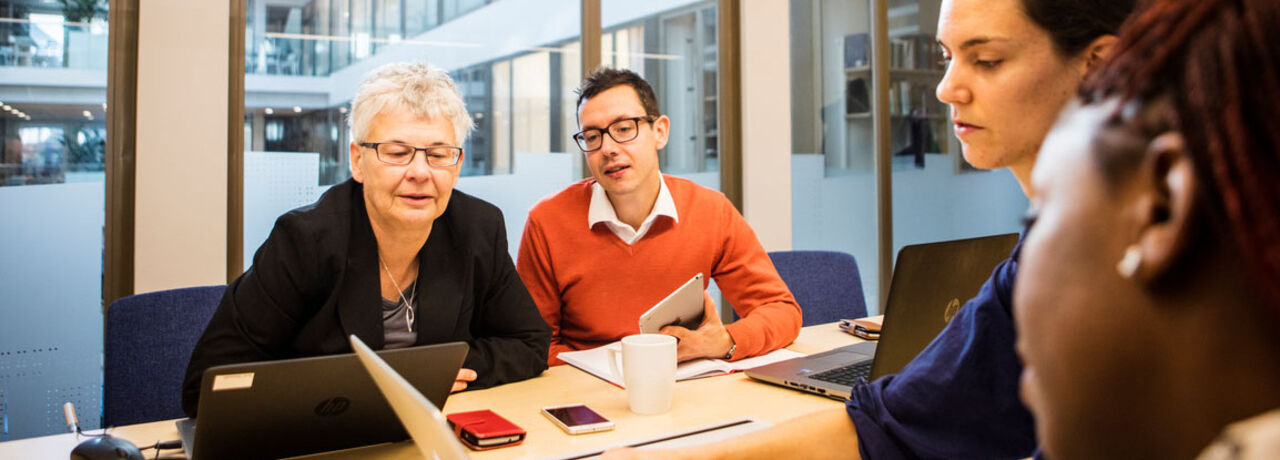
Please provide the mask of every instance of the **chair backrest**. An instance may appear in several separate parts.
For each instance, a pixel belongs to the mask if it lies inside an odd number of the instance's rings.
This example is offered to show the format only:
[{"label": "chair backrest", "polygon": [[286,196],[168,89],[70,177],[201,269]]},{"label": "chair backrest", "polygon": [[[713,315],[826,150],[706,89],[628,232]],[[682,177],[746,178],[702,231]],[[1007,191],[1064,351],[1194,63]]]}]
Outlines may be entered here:
[{"label": "chair backrest", "polygon": [[218,305],[226,289],[225,285],[175,289],[129,296],[116,300],[107,308],[104,335],[104,389],[102,426],[117,426],[184,417],[181,401],[183,381],[192,350]]},{"label": "chair backrest", "polygon": [[845,318],[858,318],[868,315],[859,272],[855,258],[847,253],[831,251],[779,251],[768,253],[780,276],[791,291],[802,310],[804,326],[833,322]]}]

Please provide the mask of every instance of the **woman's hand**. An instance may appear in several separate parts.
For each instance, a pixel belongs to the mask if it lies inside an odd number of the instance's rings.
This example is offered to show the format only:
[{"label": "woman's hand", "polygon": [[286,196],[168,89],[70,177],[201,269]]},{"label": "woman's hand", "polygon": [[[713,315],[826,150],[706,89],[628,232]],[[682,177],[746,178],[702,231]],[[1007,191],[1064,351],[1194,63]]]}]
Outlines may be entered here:
[{"label": "woman's hand", "polygon": [[459,371],[451,390],[451,393],[461,391],[467,388],[469,382],[476,380],[478,374],[473,370],[465,368],[461,368]]}]

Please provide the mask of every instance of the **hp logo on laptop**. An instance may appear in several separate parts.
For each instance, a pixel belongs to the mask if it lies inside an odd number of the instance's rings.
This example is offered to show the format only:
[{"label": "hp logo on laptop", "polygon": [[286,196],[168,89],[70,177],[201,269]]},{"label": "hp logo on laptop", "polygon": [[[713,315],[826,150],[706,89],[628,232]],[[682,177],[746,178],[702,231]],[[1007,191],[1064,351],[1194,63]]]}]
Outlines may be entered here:
[{"label": "hp logo on laptop", "polygon": [[323,417],[327,417],[339,415],[346,411],[350,405],[350,400],[343,397],[335,397],[321,401],[314,409],[315,414]]},{"label": "hp logo on laptop", "polygon": [[944,323],[949,323],[953,317],[957,314],[962,306],[958,298],[953,298],[948,304],[944,312]]}]

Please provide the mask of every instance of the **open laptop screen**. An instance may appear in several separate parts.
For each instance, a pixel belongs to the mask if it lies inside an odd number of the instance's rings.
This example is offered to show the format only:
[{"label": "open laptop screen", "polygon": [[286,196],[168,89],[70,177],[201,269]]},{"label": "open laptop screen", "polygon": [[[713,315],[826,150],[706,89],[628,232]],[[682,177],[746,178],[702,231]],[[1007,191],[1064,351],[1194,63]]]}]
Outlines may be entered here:
[{"label": "open laptop screen", "polygon": [[[405,440],[409,437],[354,353],[276,361],[248,363],[211,367],[204,374],[192,449],[187,450],[192,458],[276,458],[328,451],[372,444]],[[469,348],[465,343],[457,342],[381,351],[377,353],[433,403],[442,407]]]}]

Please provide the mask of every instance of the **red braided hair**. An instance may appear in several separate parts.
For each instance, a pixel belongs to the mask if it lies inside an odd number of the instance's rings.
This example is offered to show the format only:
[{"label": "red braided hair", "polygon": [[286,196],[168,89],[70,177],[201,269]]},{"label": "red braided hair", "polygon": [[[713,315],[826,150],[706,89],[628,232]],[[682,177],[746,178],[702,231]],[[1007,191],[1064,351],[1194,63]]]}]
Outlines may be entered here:
[{"label": "red braided hair", "polygon": [[1173,102],[1176,124],[1186,139],[1200,180],[1205,183],[1212,211],[1224,217],[1242,255],[1274,307],[1280,312],[1280,0],[1151,0],[1123,29],[1113,58],[1089,78],[1081,89],[1081,97],[1087,102],[1115,96],[1144,103],[1166,96]]}]

